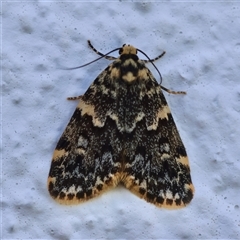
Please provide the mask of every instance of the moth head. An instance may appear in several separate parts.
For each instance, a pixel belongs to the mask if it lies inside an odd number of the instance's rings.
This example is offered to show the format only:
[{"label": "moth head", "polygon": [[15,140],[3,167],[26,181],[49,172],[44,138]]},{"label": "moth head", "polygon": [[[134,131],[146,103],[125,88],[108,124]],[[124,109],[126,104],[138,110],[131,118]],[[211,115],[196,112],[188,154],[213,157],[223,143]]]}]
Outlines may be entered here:
[{"label": "moth head", "polygon": [[120,55],[127,54],[132,54],[137,55],[137,49],[131,45],[127,44],[129,45],[124,44],[122,47],[122,48],[119,49],[119,53]]}]

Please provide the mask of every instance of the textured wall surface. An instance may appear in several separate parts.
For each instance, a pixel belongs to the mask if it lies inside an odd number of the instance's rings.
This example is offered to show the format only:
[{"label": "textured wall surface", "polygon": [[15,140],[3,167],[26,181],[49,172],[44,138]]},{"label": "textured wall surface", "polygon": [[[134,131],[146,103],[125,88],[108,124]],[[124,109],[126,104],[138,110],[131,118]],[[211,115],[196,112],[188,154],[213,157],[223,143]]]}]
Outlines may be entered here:
[{"label": "textured wall surface", "polygon": [[[29,2],[16,3],[4,2],[2,6],[2,140],[2,239],[30,239],[34,238],[57,239],[120,238],[129,239],[152,238],[187,238],[191,239],[222,238],[240,238],[240,126],[240,4],[228,2],[217,3],[169,2],[162,3],[92,2],[68,2],[64,3],[46,2],[33,3]],[[196,190],[194,198],[188,207],[178,210],[167,210],[159,208],[140,199],[124,188],[120,186],[88,202],[74,206],[65,206],[57,204],[48,194],[46,183],[53,151],[77,104],[75,101],[67,101],[66,97],[82,95],[99,73],[109,64],[109,60],[101,60],[84,68],[68,71],[60,69],[59,66],[72,67],[78,66],[97,58],[96,54],[86,45],[89,38],[95,47],[102,52],[107,52],[128,42],[154,58],[165,49],[166,55],[155,63],[161,72],[163,79],[162,85],[173,90],[183,90],[187,92],[187,96],[165,94],[181,136],[187,150],[190,162],[192,179]],[[157,72],[149,65],[154,75],[158,78]]]}]

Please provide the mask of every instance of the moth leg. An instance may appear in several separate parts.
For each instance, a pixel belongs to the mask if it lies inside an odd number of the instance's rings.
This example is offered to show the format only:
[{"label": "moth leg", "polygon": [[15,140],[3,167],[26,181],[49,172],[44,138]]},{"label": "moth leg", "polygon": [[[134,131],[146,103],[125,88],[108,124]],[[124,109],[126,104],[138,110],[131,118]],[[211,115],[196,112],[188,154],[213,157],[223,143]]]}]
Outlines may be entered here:
[{"label": "moth leg", "polygon": [[153,59],[145,60],[141,60],[145,63],[153,62],[159,59],[164,56],[166,52],[164,50],[163,53],[160,54],[160,55]]},{"label": "moth leg", "polygon": [[67,100],[78,100],[82,98],[82,95],[75,97],[68,97]]},{"label": "moth leg", "polygon": [[166,88],[162,86],[161,85],[161,89],[162,89],[167,92],[171,94],[186,94],[186,92],[184,91],[174,91]]},{"label": "moth leg", "polygon": [[89,46],[94,52],[103,57],[106,59],[110,60],[114,60],[118,59],[112,56],[104,56],[106,55],[96,50],[96,48],[94,48],[90,41],[91,40],[88,40],[88,44]]}]

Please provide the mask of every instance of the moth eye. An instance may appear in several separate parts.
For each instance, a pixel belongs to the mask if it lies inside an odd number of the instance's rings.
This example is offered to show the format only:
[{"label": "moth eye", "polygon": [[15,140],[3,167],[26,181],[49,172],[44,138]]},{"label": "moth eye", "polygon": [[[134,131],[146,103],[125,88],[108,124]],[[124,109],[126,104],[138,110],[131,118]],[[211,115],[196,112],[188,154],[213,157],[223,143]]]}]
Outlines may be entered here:
[{"label": "moth eye", "polygon": [[[122,54],[123,50],[123,48],[120,48],[119,50],[119,54]],[[123,46],[124,46],[124,45],[123,44]]]},{"label": "moth eye", "polygon": [[122,47],[126,46],[126,44],[122,44],[124,45]]}]

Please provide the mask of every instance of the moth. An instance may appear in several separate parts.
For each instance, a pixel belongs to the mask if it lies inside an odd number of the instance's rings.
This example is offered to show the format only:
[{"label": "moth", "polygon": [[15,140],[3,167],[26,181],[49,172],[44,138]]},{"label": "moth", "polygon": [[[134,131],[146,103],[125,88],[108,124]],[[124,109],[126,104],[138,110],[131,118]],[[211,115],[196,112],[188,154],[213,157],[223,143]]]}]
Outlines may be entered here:
[{"label": "moth", "polygon": [[[48,189],[51,196],[61,204],[76,204],[88,200],[121,183],[134,194],[159,207],[170,208],[180,208],[190,203],[194,193],[194,187],[191,179],[189,163],[186,151],[163,93],[162,89],[170,93],[185,93],[171,91],[160,85],[146,66],[147,61],[151,63],[159,58],[163,56],[165,52],[155,59],[150,59],[144,52],[130,45],[124,45],[120,48],[115,49],[107,54],[99,53],[88,40],[90,47],[101,56],[97,60],[104,57],[113,61],[94,81],[83,95],[72,99],[80,99],[79,103],[59,141],[54,152],[48,179]],[[119,49],[119,58],[109,57],[110,53]],[[142,52],[149,60],[140,60],[136,52]]]}]

